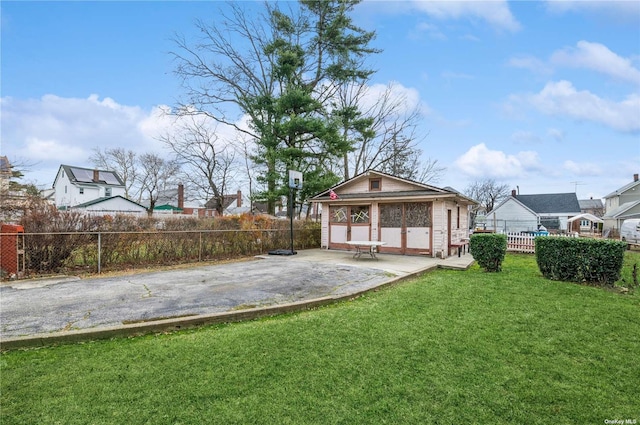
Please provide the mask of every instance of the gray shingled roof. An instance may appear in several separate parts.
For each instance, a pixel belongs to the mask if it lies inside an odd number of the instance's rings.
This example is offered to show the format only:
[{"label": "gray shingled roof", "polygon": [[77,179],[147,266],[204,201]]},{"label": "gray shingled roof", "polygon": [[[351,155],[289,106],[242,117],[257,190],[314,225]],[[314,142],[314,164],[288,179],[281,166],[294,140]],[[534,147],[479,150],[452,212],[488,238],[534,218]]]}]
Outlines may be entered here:
[{"label": "gray shingled roof", "polygon": [[516,199],[538,214],[545,213],[580,213],[581,211],[579,202],[575,193],[560,193],[558,194],[545,194],[523,195],[517,195]]}]

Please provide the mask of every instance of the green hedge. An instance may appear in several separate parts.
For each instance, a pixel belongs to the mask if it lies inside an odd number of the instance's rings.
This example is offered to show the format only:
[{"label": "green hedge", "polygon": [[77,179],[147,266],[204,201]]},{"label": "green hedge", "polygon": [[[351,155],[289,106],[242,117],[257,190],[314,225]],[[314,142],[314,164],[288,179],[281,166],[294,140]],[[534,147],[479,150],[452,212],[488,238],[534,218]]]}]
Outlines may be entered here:
[{"label": "green hedge", "polygon": [[584,282],[601,285],[612,285],[620,278],[626,247],[626,243],[614,240],[601,240],[581,238],[549,237],[536,237],[535,244],[536,260],[540,271],[546,279],[576,282]]},{"label": "green hedge", "polygon": [[506,254],[507,246],[507,236],[503,234],[480,233],[471,235],[469,248],[470,252],[474,259],[486,272],[497,272],[501,271],[501,265]]}]

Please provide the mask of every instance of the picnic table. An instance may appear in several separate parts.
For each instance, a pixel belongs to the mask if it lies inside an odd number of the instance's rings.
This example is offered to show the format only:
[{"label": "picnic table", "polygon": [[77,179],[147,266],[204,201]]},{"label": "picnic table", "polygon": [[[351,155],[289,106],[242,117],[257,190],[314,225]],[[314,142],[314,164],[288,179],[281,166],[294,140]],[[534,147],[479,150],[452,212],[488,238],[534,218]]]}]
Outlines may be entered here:
[{"label": "picnic table", "polygon": [[353,258],[360,258],[363,252],[369,254],[373,258],[377,260],[376,253],[377,247],[381,246],[386,244],[386,242],[376,241],[348,241],[347,244],[355,247],[356,251],[353,256]]}]

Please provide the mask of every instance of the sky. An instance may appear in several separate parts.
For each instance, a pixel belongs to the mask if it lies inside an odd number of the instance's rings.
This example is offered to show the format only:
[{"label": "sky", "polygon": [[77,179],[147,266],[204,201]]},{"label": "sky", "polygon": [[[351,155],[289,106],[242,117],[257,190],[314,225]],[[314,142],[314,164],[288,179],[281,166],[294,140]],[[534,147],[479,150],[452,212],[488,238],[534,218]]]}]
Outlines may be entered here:
[{"label": "sky", "polygon": [[[634,173],[640,173],[640,2],[636,1],[363,1],[351,15],[358,26],[377,33],[372,45],[382,51],[369,60],[376,72],[369,83],[375,90],[391,84],[406,100],[407,108],[420,106],[419,134],[423,158],[434,160],[447,169],[434,185],[464,191],[471,183],[489,178],[525,194],[576,192],[579,199],[601,198],[632,181]],[[26,169],[24,181],[50,188],[60,164],[93,167],[89,159],[95,149],[121,148],[169,155],[157,138],[171,126],[169,118],[161,112],[178,103],[183,93],[170,52],[176,50],[174,35],[196,38],[195,19],[216,23],[227,4],[216,1],[99,1],[40,2],[3,0],[0,4],[1,43],[0,82],[0,153]],[[259,10],[263,3],[250,1],[240,3],[249,10]]]}]

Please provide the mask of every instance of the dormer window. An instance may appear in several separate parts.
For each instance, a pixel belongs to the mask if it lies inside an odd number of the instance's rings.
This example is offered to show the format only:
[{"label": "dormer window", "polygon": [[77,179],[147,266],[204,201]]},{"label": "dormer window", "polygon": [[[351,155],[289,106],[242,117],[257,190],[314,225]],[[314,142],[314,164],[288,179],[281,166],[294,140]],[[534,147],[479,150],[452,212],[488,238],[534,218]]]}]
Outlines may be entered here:
[{"label": "dormer window", "polygon": [[79,188],[79,194],[82,194],[80,195],[84,194],[84,188],[80,187],[82,188]]},{"label": "dormer window", "polygon": [[111,188],[105,188],[105,197],[110,197],[112,196],[112,192]]},{"label": "dormer window", "polygon": [[369,179],[369,191],[381,191],[381,179],[379,178],[373,178]]}]

